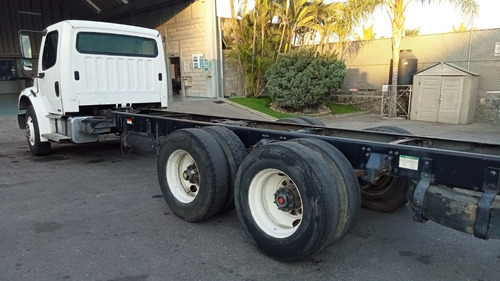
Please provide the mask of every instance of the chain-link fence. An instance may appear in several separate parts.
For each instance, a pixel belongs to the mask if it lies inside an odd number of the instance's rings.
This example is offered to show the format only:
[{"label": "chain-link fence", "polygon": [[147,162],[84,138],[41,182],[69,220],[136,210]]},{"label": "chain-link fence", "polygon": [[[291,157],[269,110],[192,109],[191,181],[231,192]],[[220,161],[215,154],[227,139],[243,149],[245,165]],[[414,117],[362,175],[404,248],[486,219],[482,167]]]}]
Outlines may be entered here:
[{"label": "chain-link fence", "polygon": [[[500,28],[495,29],[477,30],[463,32],[455,32],[451,33],[403,37],[401,49],[410,49],[418,59],[418,71],[421,71],[438,63],[443,62],[453,63],[459,66],[480,74],[479,91],[483,92],[500,90],[500,49]],[[344,87],[350,89],[373,89],[380,90],[384,84],[388,84],[391,55],[391,38],[374,40],[350,42],[344,44],[344,57],[347,67],[347,72]]]}]

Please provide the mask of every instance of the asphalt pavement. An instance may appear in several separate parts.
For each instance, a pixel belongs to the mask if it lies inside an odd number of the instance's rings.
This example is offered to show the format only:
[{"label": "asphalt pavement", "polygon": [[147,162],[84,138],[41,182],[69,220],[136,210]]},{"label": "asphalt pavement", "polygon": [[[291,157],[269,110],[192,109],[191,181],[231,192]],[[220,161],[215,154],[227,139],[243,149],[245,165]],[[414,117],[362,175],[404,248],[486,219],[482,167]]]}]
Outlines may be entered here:
[{"label": "asphalt pavement", "polygon": [[[92,145],[55,145],[51,155],[44,157],[33,157],[28,150],[23,130],[18,130],[15,115],[0,110],[0,128],[0,281],[33,280],[106,280],[114,281],[165,280],[494,280],[500,280],[500,240],[484,241],[430,222],[424,224],[413,222],[408,208],[402,208],[390,213],[379,213],[362,209],[353,228],[345,238],[311,258],[298,263],[286,264],[270,259],[259,251],[240,226],[235,211],[211,219],[202,223],[188,223],[175,216],[169,209],[161,195],[156,176],[156,156],[123,152],[114,137]],[[482,141],[494,142],[500,140],[498,124],[457,125],[448,131],[449,126],[404,120],[383,120],[370,114],[338,118],[320,117],[328,125],[358,129],[397,122],[397,125],[417,133],[434,134],[444,137],[454,134],[456,138],[475,138]],[[268,118],[217,100],[192,100],[172,103],[170,110],[255,119]]]}]

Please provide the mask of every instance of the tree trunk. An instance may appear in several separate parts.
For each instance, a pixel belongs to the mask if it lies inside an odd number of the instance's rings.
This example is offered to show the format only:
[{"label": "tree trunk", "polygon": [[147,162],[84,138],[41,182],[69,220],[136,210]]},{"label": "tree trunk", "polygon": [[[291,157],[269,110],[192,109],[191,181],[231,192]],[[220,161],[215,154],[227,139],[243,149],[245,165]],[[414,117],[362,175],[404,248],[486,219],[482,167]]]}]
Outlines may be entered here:
[{"label": "tree trunk", "polygon": [[392,77],[391,90],[389,96],[389,100],[388,107],[389,105],[388,118],[397,118],[397,93],[399,60],[399,54],[400,50],[401,38],[394,38],[397,36],[393,34],[392,43],[393,46],[392,51]]},{"label": "tree trunk", "polygon": [[252,47],[252,62],[251,69],[252,73],[254,71],[255,57],[255,49],[257,33],[257,10],[258,9],[254,8],[254,20],[253,25],[254,23],[253,30]]},{"label": "tree trunk", "polygon": [[231,16],[231,20],[233,28],[233,38],[235,42],[236,48],[236,52],[238,60],[239,70],[240,68],[240,79],[242,86],[243,93],[246,97],[247,96],[247,92],[245,80],[244,70],[241,58],[239,46],[238,41],[237,31],[239,31],[239,24],[237,19],[236,16],[234,8],[234,2],[230,1]]},{"label": "tree trunk", "polygon": [[406,7],[403,0],[395,0],[394,5],[391,7],[392,11],[392,17],[391,21],[392,25],[392,62],[393,60],[392,69],[392,78],[391,89],[389,97],[388,112],[388,118],[397,118],[397,87],[398,83],[397,79],[398,75],[399,59],[399,55],[401,46],[401,42],[403,35],[405,18],[404,13]]},{"label": "tree trunk", "polygon": [[290,2],[290,0],[287,0],[286,3],[285,11],[285,15],[283,29],[281,36],[281,38],[279,46],[277,55],[276,60],[277,61],[279,60],[279,56],[281,52],[282,45],[284,40],[285,33],[287,28],[288,18],[288,14]]}]

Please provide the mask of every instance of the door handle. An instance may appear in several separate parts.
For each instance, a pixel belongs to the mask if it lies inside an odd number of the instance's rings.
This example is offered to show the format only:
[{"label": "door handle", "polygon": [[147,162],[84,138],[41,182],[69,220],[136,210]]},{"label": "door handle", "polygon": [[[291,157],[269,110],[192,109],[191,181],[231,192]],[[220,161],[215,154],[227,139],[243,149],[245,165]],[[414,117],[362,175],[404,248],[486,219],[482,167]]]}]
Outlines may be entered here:
[{"label": "door handle", "polygon": [[60,93],[59,87],[59,83],[57,80],[54,84],[56,97],[59,97]]}]

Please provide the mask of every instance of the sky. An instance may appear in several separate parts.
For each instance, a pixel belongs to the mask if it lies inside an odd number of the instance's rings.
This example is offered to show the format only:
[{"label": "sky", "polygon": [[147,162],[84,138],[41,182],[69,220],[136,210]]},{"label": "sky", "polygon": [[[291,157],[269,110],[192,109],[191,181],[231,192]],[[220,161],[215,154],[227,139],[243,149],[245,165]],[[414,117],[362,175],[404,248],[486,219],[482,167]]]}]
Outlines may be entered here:
[{"label": "sky", "polygon": [[[444,33],[453,31],[453,26],[459,27],[462,22],[468,21],[461,16],[460,10],[452,5],[445,2],[440,4],[423,4],[418,1],[413,1],[408,6],[406,12],[406,17],[405,28],[413,29],[421,27],[419,35],[428,34]],[[473,27],[479,29],[500,28],[500,0],[476,0],[479,5],[479,16],[473,22]],[[391,26],[389,18],[385,10],[379,8],[375,14],[364,23],[364,27],[368,27],[373,23],[373,28],[377,38],[381,36],[391,37]]]},{"label": "sky", "polygon": [[[462,22],[467,22],[461,15],[460,10],[452,5],[447,3],[435,4],[421,4],[420,1],[414,0],[407,6],[405,28],[414,29],[420,27],[420,35],[451,32],[454,26],[459,27]],[[480,6],[479,15],[473,22],[473,27],[479,29],[500,28],[500,0],[476,0]],[[369,18],[363,24],[366,28],[373,24],[373,28],[377,38],[382,36],[387,37],[391,37],[391,26],[389,18],[385,10],[380,8]],[[230,17],[229,0],[217,0],[218,16]],[[358,33],[362,33],[361,25],[354,31]],[[342,0],[329,0],[332,1],[344,1]]]}]

